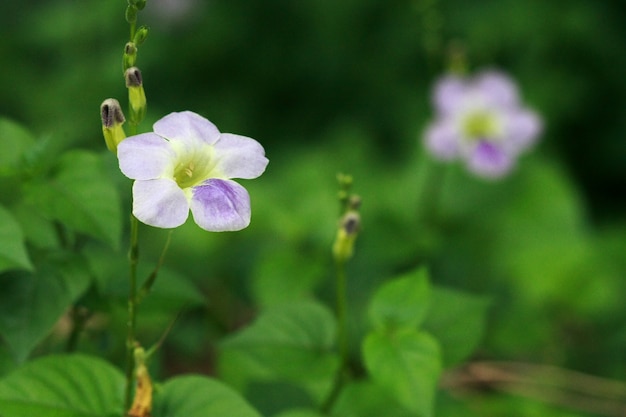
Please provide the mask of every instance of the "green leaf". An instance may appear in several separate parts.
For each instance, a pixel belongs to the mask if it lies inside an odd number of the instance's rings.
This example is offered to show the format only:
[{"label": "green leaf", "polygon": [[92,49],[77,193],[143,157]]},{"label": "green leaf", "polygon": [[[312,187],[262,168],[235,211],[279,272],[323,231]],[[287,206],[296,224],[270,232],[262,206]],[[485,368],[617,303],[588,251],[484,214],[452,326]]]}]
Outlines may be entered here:
[{"label": "green leaf", "polygon": [[274,416],[275,417],[324,417],[324,415],[316,411],[307,409],[296,409],[294,410],[290,410],[286,411]]},{"label": "green leaf", "polygon": [[2,152],[0,152],[0,175],[10,173],[16,169],[24,151],[30,147],[35,141],[31,133],[21,126],[14,122],[4,118],[0,118],[0,141],[2,144]]},{"label": "green leaf", "polygon": [[[311,258],[316,258],[314,253],[306,253],[291,250],[285,245],[275,244],[266,250],[260,257],[252,278],[253,292],[258,303],[263,306],[270,306],[287,303],[291,303],[295,300],[304,298],[311,295],[315,287],[325,276],[326,270],[323,262],[314,262]],[[328,253],[324,253],[325,258]]]},{"label": "green leaf", "polygon": [[[166,267],[161,267],[151,290],[141,301],[141,311],[151,318],[155,315],[163,314],[171,317],[171,313],[179,311],[184,307],[195,307],[206,303],[206,298],[194,284],[186,277]],[[128,260],[126,255],[108,248],[96,242],[91,242],[82,251],[86,258],[100,293],[111,299],[120,299],[125,306],[128,295]],[[145,279],[153,272],[157,262],[146,262],[139,263],[137,271],[140,287]]]},{"label": "green leaf", "polygon": [[101,240],[115,248],[119,246],[121,231],[121,206],[119,196],[114,185],[103,169],[98,155],[85,151],[71,151],[64,154],[60,159],[52,176],[44,181],[40,180],[31,184],[25,188],[28,203],[40,209],[47,217],[61,222],[70,228]]},{"label": "green leaf", "polygon": [[431,306],[424,323],[424,328],[436,337],[441,346],[444,365],[448,367],[459,363],[473,352],[483,336],[486,323],[486,315],[489,304],[485,298],[441,287],[433,287]]},{"label": "green leaf", "polygon": [[38,249],[56,249],[60,247],[60,243],[59,234],[53,222],[45,218],[39,209],[20,201],[19,203],[11,207],[13,215],[20,224],[24,234],[24,238],[27,243]]},{"label": "green leaf", "polygon": [[333,349],[335,334],[335,322],[332,313],[323,305],[310,301],[274,307],[261,314],[253,324],[222,343],[223,353],[220,358],[220,367],[225,377],[243,386],[248,379],[277,380],[285,379],[302,383],[311,395],[319,399],[331,386],[339,361]]},{"label": "green leaf", "polygon": [[33,267],[29,258],[24,244],[24,240],[21,227],[7,210],[0,206],[0,272],[10,269],[18,269],[32,270]]},{"label": "green leaf", "polygon": [[408,409],[425,417],[433,415],[433,407],[438,380],[441,370],[440,348],[437,342],[429,334],[410,329],[406,329],[395,333],[371,332],[363,342],[363,353],[365,365],[375,382],[386,389],[397,401]]},{"label": "green leaf", "polygon": [[89,276],[86,272],[86,268],[78,257],[68,257],[68,259],[49,261],[39,266],[36,272],[14,271],[0,274],[0,333],[13,352],[18,361],[23,361],[31,351],[50,331],[56,322],[72,302],[76,300],[86,289],[90,283]]},{"label": "green leaf", "polygon": [[0,381],[0,416],[9,417],[109,417],[122,415],[124,378],[120,371],[99,358],[82,355],[55,355],[42,358],[26,364]]},{"label": "green leaf", "polygon": [[369,380],[360,380],[362,381],[353,382],[345,386],[341,393],[333,410],[331,415],[339,417],[414,417],[415,414],[400,406],[393,396],[382,387]]},{"label": "green leaf", "polygon": [[392,329],[399,327],[415,328],[420,325],[426,314],[429,304],[430,289],[427,272],[423,267],[410,273],[386,283],[377,290],[369,306],[368,314],[375,328]]},{"label": "green leaf", "polygon": [[239,394],[222,383],[206,377],[193,375],[188,375],[170,379],[155,392],[152,416],[157,417],[222,417],[226,416],[249,417],[262,417]]}]

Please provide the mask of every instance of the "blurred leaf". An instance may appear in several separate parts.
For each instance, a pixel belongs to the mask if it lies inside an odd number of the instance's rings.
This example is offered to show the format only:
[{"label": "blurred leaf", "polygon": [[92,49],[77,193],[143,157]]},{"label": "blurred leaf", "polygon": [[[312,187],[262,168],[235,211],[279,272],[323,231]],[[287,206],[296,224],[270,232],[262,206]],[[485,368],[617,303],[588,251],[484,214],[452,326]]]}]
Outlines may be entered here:
[{"label": "blurred leaf", "polygon": [[168,380],[155,392],[152,416],[157,417],[179,416],[192,417],[222,417],[226,416],[249,417],[261,417],[259,413],[246,403],[245,399],[230,388],[220,382],[206,377],[194,375],[185,375]]},{"label": "blurred leaf", "polygon": [[487,299],[443,287],[434,287],[431,295],[432,299],[430,308],[424,323],[424,328],[432,334],[440,342],[443,363],[445,367],[457,364],[470,355],[482,338],[486,325],[486,315],[488,304]]},{"label": "blurred leaf", "polygon": [[0,140],[2,144],[2,152],[0,152],[0,175],[11,174],[18,170],[18,165],[25,150],[29,148],[35,141],[30,132],[21,126],[14,122],[5,118],[0,118]]},{"label": "blurred leaf", "polygon": [[124,378],[121,372],[106,362],[98,358],[82,355],[54,355],[33,361],[16,370],[0,381],[0,414],[9,417],[31,417],[35,416],[48,417],[109,417],[121,415],[123,408],[122,394],[124,383]]},{"label": "blurred leaf", "polygon": [[315,287],[326,274],[326,269],[324,263],[319,261],[312,261],[312,254],[306,254],[301,251],[294,251],[281,245],[272,245],[270,249],[263,253],[256,267],[253,277],[253,291],[260,305],[264,307],[291,302],[295,300],[310,296]]},{"label": "blurred leaf", "polygon": [[[150,292],[143,299],[141,303],[141,309],[149,316],[156,314],[169,314],[184,307],[193,307],[206,303],[206,298],[192,282],[183,275],[166,267],[161,267]],[[83,250],[100,292],[104,295],[113,299],[126,300],[128,296],[129,268],[128,260],[126,255],[108,248],[104,248],[99,244],[93,243],[86,246]],[[157,262],[142,261],[138,266],[137,272],[140,287],[144,281],[153,271]]]},{"label": "blurred leaf", "polygon": [[10,269],[19,269],[32,270],[33,266],[28,256],[24,243],[24,239],[20,225],[16,222],[10,212],[0,206],[0,272]]},{"label": "blurred leaf", "polygon": [[23,361],[37,344],[49,333],[56,322],[64,312],[86,289],[90,283],[90,277],[85,266],[80,258],[73,256],[66,259],[51,260],[39,265],[36,271],[32,273],[22,271],[6,272],[0,276],[0,333],[10,347],[18,361]]},{"label": "blurred leaf", "polygon": [[30,205],[21,202],[12,208],[15,217],[20,224],[23,231],[25,240],[30,244],[39,249],[54,249],[59,247],[59,235],[52,222],[46,218],[39,209]]},{"label": "blurred leaf", "polygon": [[0,376],[2,376],[13,370],[17,367],[13,353],[10,350],[4,343],[0,347]]},{"label": "blurred leaf", "polygon": [[313,410],[301,409],[297,409],[295,410],[291,410],[283,412],[274,416],[275,417],[324,417],[324,415],[319,413],[319,412]]},{"label": "blurred leaf", "polygon": [[343,417],[414,417],[415,414],[400,406],[391,394],[383,387],[368,380],[365,381],[353,382],[345,386],[340,395],[335,406],[332,411],[332,416]]},{"label": "blurred leaf", "polygon": [[423,267],[410,273],[383,284],[374,295],[369,307],[369,316],[374,326],[381,329],[393,329],[401,327],[414,328],[420,325],[425,316],[428,309],[430,296],[430,289],[427,272]]},{"label": "blurred leaf", "polygon": [[330,388],[339,361],[337,356],[332,350],[335,334],[335,323],[333,315],[325,306],[311,301],[273,307],[264,312],[248,327],[223,342],[222,347],[223,352],[220,358],[220,368],[229,379],[244,381],[249,378],[260,378],[266,380],[276,380],[285,379],[302,383],[315,396],[321,396]]},{"label": "blurred leaf", "polygon": [[426,333],[408,329],[392,333],[371,332],[365,339],[363,345],[363,354],[365,365],[373,380],[388,391],[398,402],[421,416],[427,417],[433,415],[435,395],[441,369],[441,362],[439,345],[433,337]]},{"label": "blurred leaf", "polygon": [[121,204],[116,188],[102,168],[98,155],[85,151],[71,151],[62,155],[50,177],[45,180],[38,180],[26,187],[27,202],[41,210],[46,216],[59,221],[70,228],[101,240],[115,248],[119,247],[121,232]]}]

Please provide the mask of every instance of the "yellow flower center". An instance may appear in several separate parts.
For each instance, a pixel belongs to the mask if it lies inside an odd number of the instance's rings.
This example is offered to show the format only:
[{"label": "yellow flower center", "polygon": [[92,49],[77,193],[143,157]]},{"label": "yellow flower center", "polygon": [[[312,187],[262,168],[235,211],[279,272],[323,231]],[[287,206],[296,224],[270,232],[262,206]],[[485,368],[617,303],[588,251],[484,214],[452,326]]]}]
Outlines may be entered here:
[{"label": "yellow flower center", "polygon": [[174,169],[173,178],[181,189],[189,188],[197,185],[208,179],[221,176],[215,170],[215,162],[212,157],[212,147],[208,146],[204,146],[185,152],[180,152],[178,162]]},{"label": "yellow flower center", "polygon": [[462,130],[465,136],[470,140],[483,139],[481,140],[490,139],[494,139],[498,136],[499,126],[497,119],[491,113],[484,111],[469,113],[464,119],[462,125]]}]

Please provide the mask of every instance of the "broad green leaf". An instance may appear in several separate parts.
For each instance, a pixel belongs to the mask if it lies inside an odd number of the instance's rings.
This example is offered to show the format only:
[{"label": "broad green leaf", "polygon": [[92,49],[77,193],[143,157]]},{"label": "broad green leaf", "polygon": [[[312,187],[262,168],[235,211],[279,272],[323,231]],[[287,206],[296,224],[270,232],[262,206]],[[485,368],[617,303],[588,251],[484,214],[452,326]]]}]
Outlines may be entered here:
[{"label": "broad green leaf", "polygon": [[60,247],[60,237],[58,231],[53,222],[46,218],[39,208],[20,202],[11,208],[13,214],[23,230],[24,236],[24,240],[35,248],[42,249],[56,249]]},{"label": "broad green leaf", "polygon": [[39,266],[36,272],[14,271],[0,274],[0,334],[10,347],[18,361],[23,361],[34,347],[49,333],[56,322],[64,312],[86,289],[91,282],[86,268],[78,257],[68,257],[68,259],[49,261]]},{"label": "broad green leaf", "polygon": [[0,344],[0,377],[15,369],[18,366],[14,358],[13,352],[11,352],[6,344]]},{"label": "broad green leaf", "polygon": [[50,178],[36,181],[25,188],[28,203],[40,209],[43,214],[52,219],[59,221],[70,228],[101,240],[115,248],[119,246],[121,233],[121,206],[119,196],[114,185],[103,169],[98,155],[85,151],[71,151],[63,154]]},{"label": "broad green leaf", "polygon": [[369,380],[360,380],[362,381],[352,382],[344,387],[331,414],[332,416],[341,417],[414,417],[414,413],[399,405],[393,396],[381,386]]},{"label": "broad green leaf", "polygon": [[369,317],[375,327],[383,329],[392,329],[400,327],[416,328],[422,321],[426,314],[429,304],[430,288],[428,280],[428,275],[425,269],[421,268],[384,284],[377,290],[369,306]]},{"label": "broad green leaf", "polygon": [[29,148],[35,141],[31,133],[21,126],[14,122],[5,118],[0,118],[0,143],[2,143],[2,152],[0,152],[0,175],[11,173],[19,162],[25,150]]},{"label": "broad green leaf", "polygon": [[0,415],[10,417],[109,417],[122,415],[124,378],[120,371],[101,359],[83,355],[53,355],[30,362],[0,380]]},{"label": "broad green leaf", "polygon": [[488,301],[484,298],[442,287],[434,287],[432,293],[432,302],[424,323],[424,328],[436,337],[441,346],[443,363],[446,367],[457,364],[470,355],[479,343],[485,330]]},{"label": "broad green leaf", "polygon": [[[140,308],[144,314],[151,316],[155,314],[169,314],[184,307],[194,307],[206,303],[206,298],[188,278],[166,267],[161,267],[158,272],[157,277],[149,294],[142,299]],[[128,296],[129,269],[128,260],[126,254],[107,248],[95,241],[85,247],[82,252],[86,258],[100,293],[109,298],[123,300],[124,305]],[[137,270],[139,288],[156,267],[156,261],[150,262],[140,262]]]},{"label": "broad green leaf", "polygon": [[[284,245],[276,244],[269,249],[261,256],[253,275],[252,287],[254,295],[259,304],[266,307],[286,303],[290,303],[311,295],[315,287],[325,275],[326,268],[323,262],[315,262],[310,259],[316,255],[311,253],[305,254],[299,251],[290,250]],[[325,258],[329,255],[324,253]]]},{"label": "broad green leaf", "polygon": [[324,415],[319,413],[319,412],[313,410],[303,409],[297,409],[293,410],[289,410],[276,415],[273,417],[324,417]]},{"label": "broad green leaf", "polygon": [[371,332],[363,342],[363,354],[366,367],[375,382],[386,389],[401,404],[421,416],[427,417],[433,415],[433,406],[436,390],[441,369],[441,362],[439,345],[429,334],[411,329],[406,329],[393,333]]},{"label": "broad green leaf", "polygon": [[174,378],[163,384],[154,394],[153,417],[221,417],[227,416],[246,417],[262,417],[239,394],[227,386],[215,380],[206,377],[194,375],[187,375]]},{"label": "broad green leaf", "polygon": [[13,217],[7,210],[0,206],[0,272],[10,269],[21,269],[32,270],[33,267],[29,258],[24,244],[24,240],[22,230],[20,226]]},{"label": "broad green leaf", "polygon": [[265,380],[278,380],[285,379],[303,384],[314,397],[322,396],[331,386],[339,361],[333,349],[335,334],[335,322],[332,313],[323,305],[309,301],[274,307],[261,314],[258,319],[245,329],[226,340],[222,345],[223,353],[220,358],[220,367],[228,379],[238,380],[240,384],[249,378],[259,378]]}]

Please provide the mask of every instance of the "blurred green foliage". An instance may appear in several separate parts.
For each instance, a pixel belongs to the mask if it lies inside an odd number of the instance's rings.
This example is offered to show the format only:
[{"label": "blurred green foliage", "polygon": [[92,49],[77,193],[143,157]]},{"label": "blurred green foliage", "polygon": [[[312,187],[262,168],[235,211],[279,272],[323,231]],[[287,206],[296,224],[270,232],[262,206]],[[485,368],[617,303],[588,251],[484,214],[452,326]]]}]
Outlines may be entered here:
[{"label": "blurred green foliage", "polygon": [[[264,145],[271,164],[261,179],[244,184],[252,194],[253,225],[238,234],[208,234],[189,224],[175,231],[165,268],[154,289],[154,300],[141,306],[140,327],[146,340],[157,340],[178,309],[187,308],[165,343],[158,371],[163,376],[189,371],[215,374],[218,342],[251,321],[260,307],[280,308],[285,301],[314,295],[326,303],[333,297],[330,251],[338,217],[335,173],[348,172],[355,178],[354,190],[363,198],[362,229],[348,273],[350,331],[354,358],[361,354],[357,343],[368,331],[367,307],[376,289],[390,277],[427,264],[435,288],[430,295],[433,317],[424,319],[425,330],[436,336],[448,367],[463,359],[462,343],[480,343],[476,357],[549,363],[623,381],[626,371],[626,311],[623,307],[626,290],[626,57],[626,11],[621,0],[530,0],[296,1],[188,0],[190,11],[172,12],[166,0],[148,0],[143,21],[152,29],[138,56],[148,100],[148,113],[143,128],[171,111],[192,110],[212,120],[221,130],[252,136]],[[11,213],[2,210],[0,236],[19,236],[0,248],[0,266],[30,268],[23,241],[39,250],[60,245],[40,216],[69,222],[75,230],[95,238],[85,252],[96,286],[82,300],[88,305],[95,291],[118,299],[118,305],[104,307],[110,327],[89,328],[81,349],[119,358],[123,341],[113,340],[107,331],[124,332],[124,282],[106,279],[124,270],[127,230],[120,231],[120,220],[130,207],[129,187],[103,143],[97,110],[103,98],[126,99],[120,60],[127,35],[123,1],[40,0],[28,3],[4,1],[0,6],[1,100],[1,166],[17,165],[35,179],[16,196],[12,173],[2,172],[0,203],[13,207]],[[444,69],[451,43],[465,49],[471,68],[500,67],[517,79],[525,101],[543,115],[547,127],[537,151],[523,158],[512,177],[493,183],[472,178],[458,167],[429,162],[418,140],[432,111],[429,102],[430,87]],[[480,395],[458,398],[443,393],[438,400],[444,415],[509,415],[586,416],[510,397]],[[66,218],[64,209],[52,205],[48,179],[65,191],[69,176],[86,181],[70,191],[96,207],[84,207],[83,216]],[[351,408],[350,396],[386,398],[376,385],[362,383],[350,385],[337,404],[349,416],[381,415],[377,401],[362,411]],[[143,227],[141,233],[142,269],[149,271],[159,254],[167,232]],[[310,405],[305,401],[267,405],[267,387],[257,387],[249,400],[262,411]],[[0,299],[15,285],[27,286],[36,273],[12,273],[1,278]],[[436,330],[454,326],[462,315],[468,339],[460,340]],[[71,271],[60,279],[79,292],[84,290]],[[39,347],[41,352],[62,349],[53,335]],[[0,370],[14,366],[2,351]],[[404,411],[386,408],[387,416],[405,416]],[[245,333],[239,333],[228,343],[243,344]],[[10,156],[28,151],[31,159],[17,160]],[[489,322],[484,330],[480,318],[486,309]],[[40,339],[19,341],[31,348]],[[24,239],[10,227],[20,224]],[[316,415],[305,410],[284,415]],[[23,316],[37,313],[22,305]],[[96,200],[87,195],[98,184]],[[53,293],[32,294],[31,301]],[[13,308],[6,299],[0,308]]]}]

